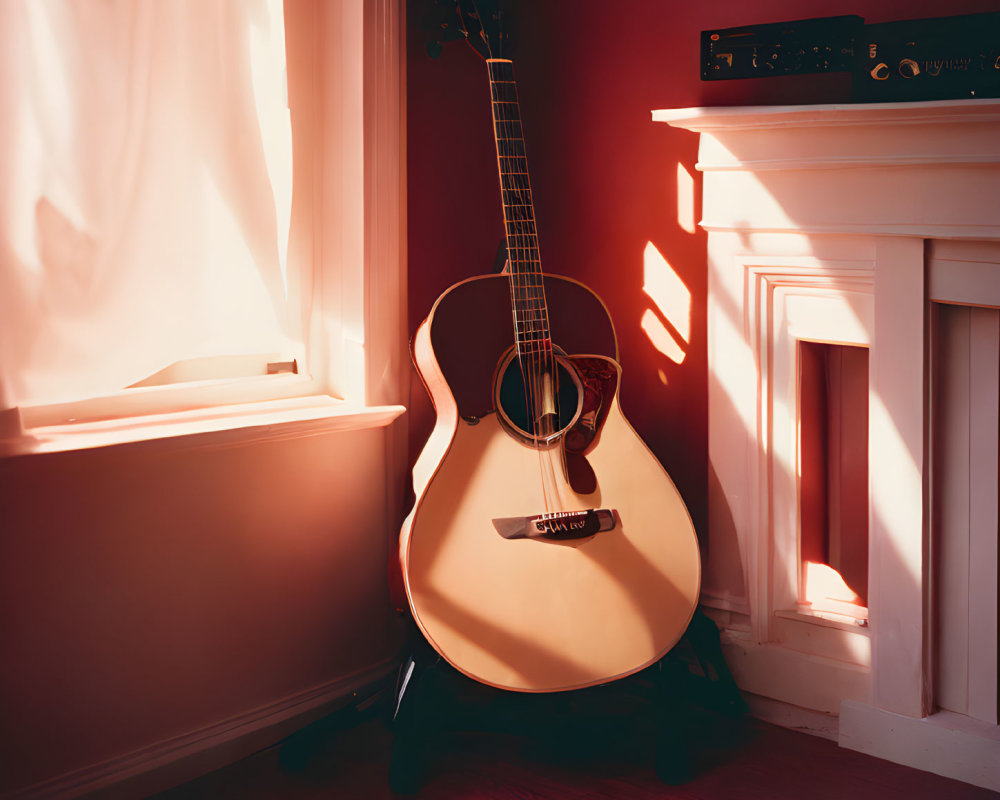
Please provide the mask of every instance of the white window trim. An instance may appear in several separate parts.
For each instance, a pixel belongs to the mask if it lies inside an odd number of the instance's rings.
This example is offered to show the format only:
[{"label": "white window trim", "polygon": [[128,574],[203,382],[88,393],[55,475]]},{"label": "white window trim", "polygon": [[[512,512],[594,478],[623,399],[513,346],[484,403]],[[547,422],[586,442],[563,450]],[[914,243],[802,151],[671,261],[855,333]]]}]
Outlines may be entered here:
[{"label": "white window trim", "polygon": [[30,408],[0,409],[0,456],[73,450],[120,443],[220,436],[229,441],[242,430],[249,439],[313,434],[324,428],[331,430],[382,426],[402,414],[408,389],[408,362],[406,346],[405,109],[405,6],[402,0],[286,0],[286,7],[309,22],[308,52],[300,54],[313,64],[315,106],[309,109],[320,145],[312,156],[315,180],[306,197],[312,208],[311,240],[299,242],[300,257],[311,260],[315,282],[309,324],[309,375],[281,375],[124,390],[109,397]]}]

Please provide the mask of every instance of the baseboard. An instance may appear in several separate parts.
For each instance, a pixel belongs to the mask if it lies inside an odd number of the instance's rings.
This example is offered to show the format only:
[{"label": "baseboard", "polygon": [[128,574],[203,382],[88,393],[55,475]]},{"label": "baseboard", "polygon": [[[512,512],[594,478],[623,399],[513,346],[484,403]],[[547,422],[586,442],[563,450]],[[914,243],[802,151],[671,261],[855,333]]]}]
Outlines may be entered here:
[{"label": "baseboard", "polygon": [[9,796],[10,800],[90,798],[94,800],[135,800],[170,788],[229,764],[276,743],[302,727],[348,703],[354,692],[382,681],[397,668],[397,658],[388,658],[370,667],[197,730],[153,744],[105,761],[75,770],[19,790]]},{"label": "baseboard", "polygon": [[947,712],[939,712],[921,719],[896,714],[861,703],[845,702],[840,710],[840,746],[995,791],[1000,792],[1000,727],[971,719],[963,715]]},{"label": "baseboard", "polygon": [[800,652],[776,643],[758,643],[743,631],[723,630],[720,637],[725,660],[737,684],[742,691],[780,701],[790,706],[812,710],[830,717],[836,717],[844,699],[867,701],[870,695],[871,674],[869,668],[828,657]]},{"label": "baseboard", "polygon": [[742,695],[752,716],[777,726],[806,733],[837,742],[839,729],[837,716],[796,706],[786,702],[743,691]]}]

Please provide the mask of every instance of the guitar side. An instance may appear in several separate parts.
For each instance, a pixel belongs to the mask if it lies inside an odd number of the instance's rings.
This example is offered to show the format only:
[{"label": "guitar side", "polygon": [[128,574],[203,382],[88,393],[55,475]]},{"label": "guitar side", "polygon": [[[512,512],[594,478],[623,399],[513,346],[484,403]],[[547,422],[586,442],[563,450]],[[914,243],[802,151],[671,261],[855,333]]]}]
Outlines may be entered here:
[{"label": "guitar side", "polygon": [[[414,339],[414,359],[438,414],[434,430],[414,469],[415,504],[402,529],[400,555],[405,585],[414,618],[428,640],[450,664],[479,681],[506,689],[531,692],[555,691],[597,685],[639,670],[663,656],[684,632],[697,601],[700,577],[698,547],[690,517],[672,481],[622,415],[616,394],[610,401],[599,433],[585,455],[597,483],[581,495],[566,482],[559,488],[566,509],[613,508],[619,517],[616,529],[577,540],[504,539],[491,520],[544,512],[537,450],[512,437],[489,408],[471,412],[482,403],[480,376],[493,369],[504,341],[510,342],[510,325],[498,331],[493,306],[505,307],[507,289],[502,276],[487,276],[458,285],[442,296]],[[613,328],[601,301],[580,283],[546,275],[546,292],[576,325],[574,334],[554,315],[553,337],[572,354],[582,350],[564,344],[565,338],[583,338],[571,345],[593,345],[597,357],[615,350]],[[450,337],[455,319],[484,321],[467,343],[480,346],[482,360],[469,369],[461,353],[450,353],[440,360],[433,344]],[[472,298],[476,311],[470,318],[466,304]]]}]

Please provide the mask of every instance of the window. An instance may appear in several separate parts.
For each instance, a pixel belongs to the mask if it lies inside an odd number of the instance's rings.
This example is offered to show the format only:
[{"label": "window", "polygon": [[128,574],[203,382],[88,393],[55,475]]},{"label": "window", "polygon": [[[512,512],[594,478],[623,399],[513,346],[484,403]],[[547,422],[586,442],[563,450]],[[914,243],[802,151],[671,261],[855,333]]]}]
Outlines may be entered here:
[{"label": "window", "polygon": [[76,3],[23,0],[0,7],[0,76],[7,136],[0,162],[0,436],[26,428],[177,412],[291,398],[315,398],[319,412],[399,402],[405,358],[402,253],[401,9],[398,0],[294,0]]}]

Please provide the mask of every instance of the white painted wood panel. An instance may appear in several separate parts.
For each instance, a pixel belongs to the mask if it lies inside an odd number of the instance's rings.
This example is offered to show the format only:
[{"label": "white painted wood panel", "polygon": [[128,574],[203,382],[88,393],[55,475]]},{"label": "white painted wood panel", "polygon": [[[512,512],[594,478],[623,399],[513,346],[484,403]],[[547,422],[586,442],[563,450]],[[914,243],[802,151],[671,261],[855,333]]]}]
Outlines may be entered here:
[{"label": "white painted wood panel", "polygon": [[873,700],[880,708],[912,716],[923,716],[928,707],[924,638],[927,622],[925,613],[926,569],[924,558],[925,525],[924,504],[924,320],[923,243],[922,239],[886,237],[878,241],[875,272],[875,335],[871,364],[869,436],[870,478],[870,574],[869,611],[873,632]]},{"label": "white painted wood panel", "polygon": [[998,510],[998,452],[1000,412],[1000,311],[975,308],[970,313],[970,370],[972,377],[969,408],[970,423],[969,548],[969,597],[968,716],[995,724],[998,720]]},{"label": "white painted wood panel", "polygon": [[968,706],[967,662],[968,658],[969,469],[970,432],[969,427],[969,348],[970,308],[945,306],[938,310],[935,328],[936,348],[934,370],[934,525],[936,618],[935,623],[935,702],[941,708],[965,714]]}]

